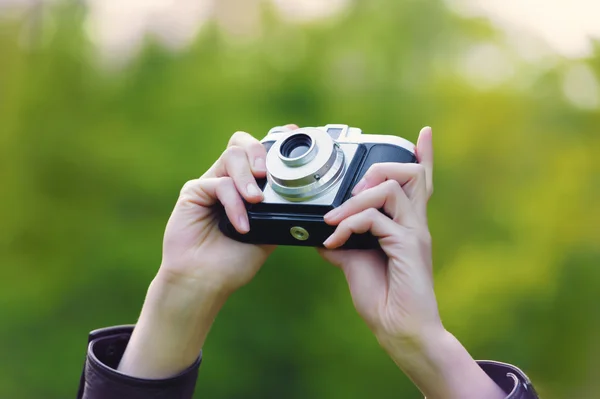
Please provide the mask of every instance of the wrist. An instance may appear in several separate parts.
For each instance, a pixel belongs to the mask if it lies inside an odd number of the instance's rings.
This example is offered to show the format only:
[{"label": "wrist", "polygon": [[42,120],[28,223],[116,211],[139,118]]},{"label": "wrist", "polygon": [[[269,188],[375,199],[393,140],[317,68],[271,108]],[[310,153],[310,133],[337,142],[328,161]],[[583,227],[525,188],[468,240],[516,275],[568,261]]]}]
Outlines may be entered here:
[{"label": "wrist", "polygon": [[194,273],[182,273],[178,269],[186,269],[172,264],[163,262],[151,284],[150,288],[156,286],[164,293],[168,293],[172,296],[184,301],[189,300],[191,301],[208,297],[215,298],[227,298],[232,292],[222,278],[211,273],[204,273],[201,265],[195,267]]},{"label": "wrist", "polygon": [[192,278],[174,275],[170,272],[166,272],[161,269],[149,286],[145,300],[143,311],[149,309],[154,314],[175,323],[186,323],[194,319],[204,318],[212,314],[216,315],[229,296],[228,292],[220,285],[212,282],[208,279]]},{"label": "wrist", "polygon": [[378,334],[377,337],[380,344],[388,354],[401,369],[416,367],[420,364],[425,363],[435,363],[436,355],[441,349],[449,346],[452,335],[440,324],[423,329],[419,333],[406,335],[402,335]]},{"label": "wrist", "polygon": [[451,333],[442,327],[428,330],[417,339],[411,340],[411,346],[403,342],[391,340],[383,340],[382,344],[397,365],[415,384],[428,399],[505,399],[505,394],[478,365],[459,341]]},{"label": "wrist", "polygon": [[121,372],[135,377],[157,379],[168,378],[184,370],[197,360],[215,318],[227,298],[215,291],[199,289],[194,291],[191,286],[181,285],[166,281],[157,276],[150,284],[141,313],[119,367]]}]

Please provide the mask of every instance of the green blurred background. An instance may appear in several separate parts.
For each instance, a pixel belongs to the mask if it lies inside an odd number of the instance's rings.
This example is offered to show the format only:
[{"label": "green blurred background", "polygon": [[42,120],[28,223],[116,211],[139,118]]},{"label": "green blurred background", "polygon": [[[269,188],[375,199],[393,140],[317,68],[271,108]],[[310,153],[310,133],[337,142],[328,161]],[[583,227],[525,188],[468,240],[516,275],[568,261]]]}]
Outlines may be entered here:
[{"label": "green blurred background", "polygon": [[[74,398],[90,329],[135,322],[148,285],[160,264],[163,229],[183,182],[200,175],[219,155],[233,131],[245,130],[261,138],[271,126],[292,123],[308,126],[345,122],[369,133],[396,134],[414,141],[421,126],[432,125],[436,152],[435,191],[430,207],[437,291],[444,323],[477,358],[515,363],[527,372],[544,398],[600,398],[597,359],[600,355],[600,205],[600,109],[599,104],[600,44],[583,57],[565,57],[525,34],[508,35],[483,17],[465,17],[438,0],[355,0],[323,15],[295,19],[296,11],[281,12],[275,1],[215,1],[201,26],[186,41],[168,42],[186,22],[162,20],[162,35],[144,35],[141,47],[127,47],[126,38],[111,38],[116,47],[101,50],[88,17],[94,8],[82,2],[32,2],[0,8],[0,260],[0,398]],[[386,356],[354,311],[343,276],[309,249],[279,248],[252,283],[235,294],[221,312],[208,339],[198,385],[197,398],[421,398],[419,393]],[[109,36],[120,26],[140,26],[134,5],[144,2],[124,2],[107,23]],[[132,13],[124,23],[119,14]]]}]

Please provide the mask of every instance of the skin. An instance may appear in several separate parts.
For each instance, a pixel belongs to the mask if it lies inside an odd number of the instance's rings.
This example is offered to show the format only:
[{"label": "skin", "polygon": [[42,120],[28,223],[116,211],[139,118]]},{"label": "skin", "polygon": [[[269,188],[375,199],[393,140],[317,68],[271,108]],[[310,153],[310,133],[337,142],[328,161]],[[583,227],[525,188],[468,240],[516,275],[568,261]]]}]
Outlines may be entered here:
[{"label": "skin", "polygon": [[[459,341],[445,329],[440,319],[433,284],[431,240],[427,222],[427,203],[432,193],[433,156],[432,131],[428,127],[421,130],[417,144],[418,164],[389,163],[373,165],[354,189],[352,198],[325,216],[325,222],[338,227],[318,251],[325,259],[342,270],[347,280],[356,310],[368,325],[383,348],[399,367],[429,399],[501,399],[507,396],[480,368]],[[140,317],[118,369],[122,373],[140,378],[153,379],[168,378],[186,369],[198,358],[215,317],[229,296],[239,288],[250,282],[275,247],[239,243],[226,237],[219,230],[215,205],[221,202],[234,226],[241,234],[250,231],[243,199],[254,204],[263,198],[255,179],[264,177],[266,152],[258,140],[246,133],[238,132],[233,135],[224,153],[203,176],[184,185],[165,230],[162,264],[148,291]],[[352,234],[368,232],[378,237],[382,250],[337,250]],[[287,129],[296,129],[296,125],[287,125]]]}]

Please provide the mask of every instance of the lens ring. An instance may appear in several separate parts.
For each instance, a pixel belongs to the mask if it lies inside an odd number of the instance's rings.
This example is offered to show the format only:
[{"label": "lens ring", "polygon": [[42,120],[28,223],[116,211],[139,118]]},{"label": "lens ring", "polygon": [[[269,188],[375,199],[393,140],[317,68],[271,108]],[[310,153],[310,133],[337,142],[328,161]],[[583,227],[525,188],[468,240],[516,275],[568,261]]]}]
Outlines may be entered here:
[{"label": "lens ring", "polygon": [[280,148],[280,152],[283,157],[289,159],[297,159],[307,154],[314,145],[312,138],[306,134],[300,133],[289,137],[283,142]]},{"label": "lens ring", "polygon": [[317,154],[318,150],[316,141],[308,132],[295,132],[288,136],[277,146],[279,159],[288,167],[300,167],[312,161]]},{"label": "lens ring", "polygon": [[303,179],[294,182],[277,180],[272,174],[268,174],[267,178],[274,191],[288,200],[293,201],[304,201],[320,195],[324,193],[331,187],[336,184],[343,175],[345,170],[344,159],[344,154],[342,150],[336,146],[332,158],[322,167],[320,171]]}]

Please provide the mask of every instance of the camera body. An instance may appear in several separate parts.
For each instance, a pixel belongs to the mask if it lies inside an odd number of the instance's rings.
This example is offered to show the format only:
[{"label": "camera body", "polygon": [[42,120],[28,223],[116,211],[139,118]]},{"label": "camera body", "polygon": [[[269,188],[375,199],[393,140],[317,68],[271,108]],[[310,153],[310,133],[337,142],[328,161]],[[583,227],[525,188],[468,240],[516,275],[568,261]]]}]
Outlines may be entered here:
[{"label": "camera body", "polygon": [[[267,150],[266,166],[268,178],[257,181],[264,194],[264,200],[257,204],[246,204],[251,230],[246,234],[238,233],[223,212],[219,226],[225,235],[238,241],[256,244],[304,246],[320,246],[335,231],[335,226],[329,226],[324,221],[324,215],[351,197],[351,191],[373,164],[390,162],[417,163],[414,144],[398,136],[363,134],[361,129],[337,124],[330,124],[320,127],[291,130],[279,127],[273,128],[261,142]],[[369,233],[352,235],[343,248],[350,249],[370,249],[379,247],[378,240]]]}]

